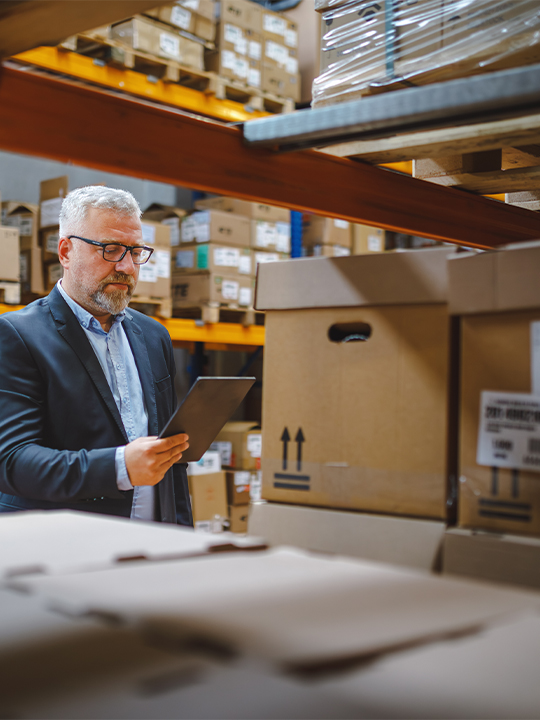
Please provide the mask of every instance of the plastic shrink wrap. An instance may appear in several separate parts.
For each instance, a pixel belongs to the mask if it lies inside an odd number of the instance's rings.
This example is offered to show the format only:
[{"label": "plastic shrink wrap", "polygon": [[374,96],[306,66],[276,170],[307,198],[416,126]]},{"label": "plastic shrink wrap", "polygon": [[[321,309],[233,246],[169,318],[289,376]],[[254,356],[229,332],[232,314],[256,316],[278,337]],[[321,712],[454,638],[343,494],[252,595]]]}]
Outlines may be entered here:
[{"label": "plastic shrink wrap", "polygon": [[540,62],[540,0],[381,0],[373,1],[315,0],[315,8],[321,15],[321,74],[313,82],[313,107],[356,99],[367,94],[442,81],[499,69],[522,66]]}]

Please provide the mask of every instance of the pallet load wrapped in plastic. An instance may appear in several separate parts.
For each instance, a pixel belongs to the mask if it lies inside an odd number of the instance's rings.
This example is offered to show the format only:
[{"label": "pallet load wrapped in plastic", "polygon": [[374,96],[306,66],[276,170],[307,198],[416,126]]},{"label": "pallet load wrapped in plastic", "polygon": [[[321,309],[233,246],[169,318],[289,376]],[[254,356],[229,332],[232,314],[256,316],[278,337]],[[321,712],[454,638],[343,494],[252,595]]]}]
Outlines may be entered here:
[{"label": "pallet load wrapped in plastic", "polygon": [[321,30],[320,75],[313,82],[313,107],[322,106],[354,99],[369,94],[464,77],[494,70],[522,66],[540,61],[540,5],[534,0],[401,0],[393,1],[315,0],[315,8],[321,15]]}]

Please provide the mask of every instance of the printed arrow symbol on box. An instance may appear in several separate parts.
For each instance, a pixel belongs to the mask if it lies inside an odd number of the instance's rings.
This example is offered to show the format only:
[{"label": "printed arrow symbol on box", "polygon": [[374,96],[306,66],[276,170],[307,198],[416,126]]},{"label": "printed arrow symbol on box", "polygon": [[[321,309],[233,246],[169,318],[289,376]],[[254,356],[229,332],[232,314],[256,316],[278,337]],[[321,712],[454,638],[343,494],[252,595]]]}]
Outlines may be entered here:
[{"label": "printed arrow symbol on box", "polygon": [[297,444],[297,471],[301,471],[302,461],[302,444],[305,440],[303,433],[300,427],[296,435],[295,440]]},{"label": "printed arrow symbol on box", "polygon": [[283,443],[283,470],[287,470],[288,458],[287,456],[288,452],[288,442],[291,440],[287,427],[285,427],[283,432],[281,438],[280,438]]}]

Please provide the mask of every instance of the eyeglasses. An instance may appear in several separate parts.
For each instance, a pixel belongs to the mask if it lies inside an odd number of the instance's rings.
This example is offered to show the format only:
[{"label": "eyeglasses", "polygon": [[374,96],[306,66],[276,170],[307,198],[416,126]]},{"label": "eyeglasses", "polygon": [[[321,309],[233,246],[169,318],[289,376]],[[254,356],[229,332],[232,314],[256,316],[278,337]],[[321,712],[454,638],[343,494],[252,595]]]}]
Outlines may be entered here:
[{"label": "eyeglasses", "polygon": [[146,246],[130,246],[119,243],[111,242],[101,242],[95,241],[78,236],[70,235],[68,239],[75,238],[95,246],[101,247],[104,260],[115,263],[120,262],[125,256],[128,251],[131,253],[133,263],[139,265],[145,264],[150,258],[154,250]]}]

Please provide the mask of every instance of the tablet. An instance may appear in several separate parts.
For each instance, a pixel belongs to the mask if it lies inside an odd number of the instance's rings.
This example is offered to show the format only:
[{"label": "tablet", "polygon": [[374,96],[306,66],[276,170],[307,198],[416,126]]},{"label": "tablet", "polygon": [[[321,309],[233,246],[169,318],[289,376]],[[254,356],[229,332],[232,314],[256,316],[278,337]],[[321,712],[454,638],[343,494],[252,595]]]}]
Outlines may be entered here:
[{"label": "tablet", "polygon": [[225,424],[229,420],[240,404],[255,381],[255,377],[199,377],[166,425],[158,437],[162,438],[181,433],[187,433],[189,437],[189,447],[183,454],[180,462],[197,462],[207,450]]}]

